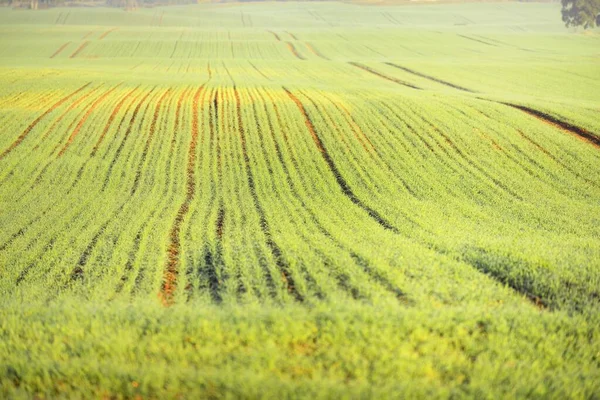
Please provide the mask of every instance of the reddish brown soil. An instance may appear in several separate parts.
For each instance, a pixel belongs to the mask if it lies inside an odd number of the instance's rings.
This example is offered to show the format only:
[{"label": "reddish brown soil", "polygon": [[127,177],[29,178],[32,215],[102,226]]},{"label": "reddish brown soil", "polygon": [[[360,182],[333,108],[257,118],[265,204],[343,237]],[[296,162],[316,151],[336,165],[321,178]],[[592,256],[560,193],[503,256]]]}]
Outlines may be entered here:
[{"label": "reddish brown soil", "polygon": [[42,119],[53,111],[69,99],[74,96],[78,93],[83,90],[91,84],[91,81],[78,89],[72,93],[63,98],[54,104],[42,114],[33,121],[19,136],[6,150],[0,154],[0,159],[4,158],[8,154],[22,142],[31,131]]},{"label": "reddish brown soil", "polygon": [[69,137],[67,141],[63,147],[60,151],[57,156],[58,157],[62,156],[66,150],[68,148],[80,131],[83,125],[101,102],[106,99],[109,95],[121,85],[121,83],[107,91],[97,99],[95,100],[81,119]]},{"label": "reddish brown soil", "polygon": [[188,158],[186,172],[186,196],[179,209],[170,232],[170,243],[168,249],[168,255],[161,289],[159,297],[165,306],[169,306],[173,304],[174,300],[174,293],[176,289],[179,272],[179,260],[181,247],[180,238],[181,227],[186,216],[189,211],[189,207],[195,196],[196,186],[195,172],[196,162],[196,151],[198,142],[199,130],[199,102],[200,96],[204,91],[204,84],[196,92],[193,98],[191,141],[189,145]]},{"label": "reddish brown soil", "polygon": [[101,134],[92,151],[91,156],[94,157],[100,145],[104,139],[111,125],[121,108],[124,103],[133,93],[139,89],[139,86],[137,86],[123,97],[118,103],[113,110],[106,124],[105,125]]}]

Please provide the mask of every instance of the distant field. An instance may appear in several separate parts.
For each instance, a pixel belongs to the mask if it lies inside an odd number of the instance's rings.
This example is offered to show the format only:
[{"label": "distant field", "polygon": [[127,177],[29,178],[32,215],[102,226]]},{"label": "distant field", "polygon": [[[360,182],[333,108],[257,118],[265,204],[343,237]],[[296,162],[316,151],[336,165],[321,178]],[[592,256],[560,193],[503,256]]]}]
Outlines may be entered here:
[{"label": "distant field", "polygon": [[132,12],[110,9],[1,10],[0,15],[0,391],[1,398],[213,398],[464,397],[595,398],[600,395],[600,36],[597,32],[573,33],[562,26],[558,4],[508,3],[397,6],[364,6],[334,3],[250,3],[142,9]]}]

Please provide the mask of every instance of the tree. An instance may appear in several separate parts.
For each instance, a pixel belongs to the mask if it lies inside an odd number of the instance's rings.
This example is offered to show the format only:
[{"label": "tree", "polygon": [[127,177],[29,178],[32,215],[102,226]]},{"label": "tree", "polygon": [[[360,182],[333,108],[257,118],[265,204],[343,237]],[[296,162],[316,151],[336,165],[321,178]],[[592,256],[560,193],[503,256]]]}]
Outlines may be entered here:
[{"label": "tree", "polygon": [[576,26],[583,26],[585,29],[592,28],[600,24],[600,0],[562,0],[562,19],[567,27]]}]

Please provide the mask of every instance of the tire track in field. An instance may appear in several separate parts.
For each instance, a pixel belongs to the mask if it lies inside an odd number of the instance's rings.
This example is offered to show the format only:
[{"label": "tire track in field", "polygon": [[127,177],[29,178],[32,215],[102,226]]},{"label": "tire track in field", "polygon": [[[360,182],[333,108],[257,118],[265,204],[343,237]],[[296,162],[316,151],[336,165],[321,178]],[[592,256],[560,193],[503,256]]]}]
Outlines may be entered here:
[{"label": "tire track in field", "polygon": [[281,40],[280,36],[276,33],[270,30],[266,31],[270,33],[275,37],[275,38],[277,41],[281,41]]},{"label": "tire track in field", "polygon": [[511,103],[497,102],[497,103],[517,109],[535,118],[553,126],[564,132],[572,135],[590,144],[600,150],[600,137],[595,135],[587,130],[583,128],[562,120],[538,110],[529,107]]},{"label": "tire track in field", "polygon": [[109,166],[102,189],[103,193],[105,191],[108,185],[111,174],[114,167],[131,132],[133,128],[135,121],[142,106],[146,100],[154,91],[157,87],[153,87],[140,101],[136,106],[130,119],[129,125],[121,142],[119,146],[116,151],[115,155]]},{"label": "tire track in field", "polygon": [[494,47],[498,47],[496,44],[490,43],[486,41],[468,36],[460,34],[458,34],[456,35],[465,39],[473,41],[484,44],[490,46]]},{"label": "tire track in field", "polygon": [[452,88],[470,93],[478,93],[466,88],[435,77],[416,71],[394,63],[388,62],[384,63],[388,65],[399,69],[414,75],[433,81]]},{"label": "tire track in field", "polygon": [[349,123],[356,138],[371,157],[383,164],[390,174],[394,176],[402,185],[406,191],[414,197],[419,198],[417,194],[409,185],[402,176],[395,173],[390,164],[381,156],[368,137],[360,127],[355,119],[347,108],[341,103],[333,100],[326,95],[324,95],[344,116],[347,122]]},{"label": "tire track in field", "polygon": [[[458,107],[452,104],[446,106],[462,115],[466,120],[466,124],[477,130],[481,137],[490,142],[495,150],[503,157],[509,160],[527,173],[528,175],[544,184],[549,186],[565,196],[570,196],[556,183],[559,179],[554,173],[540,164],[528,154],[513,143],[509,143],[510,151],[506,151],[489,135],[480,130],[473,122],[473,118]],[[487,119],[492,120],[489,116],[477,109],[472,108]],[[515,152],[527,161],[520,160],[511,154]],[[501,136],[505,136],[502,133],[491,127],[492,131]],[[530,168],[527,164],[527,162],[535,166],[535,170]],[[516,131],[522,136],[522,132]],[[546,177],[543,176],[545,173]]]},{"label": "tire track in field", "polygon": [[[352,154],[356,163],[355,170],[361,170],[366,177],[360,175],[359,179],[368,184],[368,181],[375,186],[377,190],[374,192],[378,193],[382,192],[384,189],[380,187],[378,183],[380,180],[373,176],[370,169],[361,164],[362,157],[357,156],[350,148],[344,137],[344,133],[338,128],[335,118],[331,118],[327,112],[321,109],[311,97],[300,91],[315,109],[318,114],[326,121],[326,125],[334,126],[339,135],[339,139],[344,145],[348,154]],[[427,229],[415,220],[409,215],[403,211],[396,209],[396,211],[403,217],[406,222],[410,223],[414,227],[430,233]],[[389,190],[385,189],[392,197],[396,195],[395,191],[390,192]]]},{"label": "tire track in field", "polygon": [[[269,134],[271,138],[274,142],[276,153],[286,177],[286,181],[294,194],[301,203],[303,207],[305,207],[304,202],[299,198],[292,181],[286,164],[284,164],[279,145],[275,140],[274,134],[275,130],[272,122],[268,115],[268,108],[263,96],[257,91],[257,95],[263,104],[263,109],[267,114],[267,119]],[[304,277],[311,286],[317,297],[321,299],[325,298],[325,295],[319,287],[315,279],[310,274],[305,265],[301,264],[300,267]],[[263,129],[258,123],[257,126],[259,134],[258,137],[263,157],[266,163],[270,175],[273,176],[273,171],[266,148],[267,146],[263,137]],[[253,113],[256,116],[260,115],[257,108],[257,102],[254,96],[249,91],[248,95],[252,106]],[[266,277],[271,278],[271,276],[266,265],[263,266]],[[304,235],[300,235],[304,241],[309,244],[309,240]],[[270,289],[274,292],[275,288],[271,281],[271,285]],[[275,102],[271,103],[275,106]]]},{"label": "tire track in field", "polygon": [[322,54],[322,53],[315,48],[310,43],[306,42],[305,45],[310,52],[319,57],[325,60],[330,61],[330,59]]},{"label": "tire track in field", "polygon": [[136,172],[133,185],[131,191],[131,196],[135,195],[136,192],[139,186],[139,182],[142,174],[147,155],[154,137],[159,116],[161,107],[163,102],[167,96],[171,94],[172,89],[168,88],[158,100],[156,104],[149,131]]},{"label": "tire track in field", "polygon": [[[258,94],[263,104],[263,109],[267,115],[268,131],[274,146],[278,161],[284,173],[286,182],[293,196],[300,204],[303,210],[309,215],[310,219],[319,232],[332,242],[335,247],[347,252],[345,248],[337,241],[331,235],[320,222],[314,212],[307,206],[291,176],[288,168],[283,158],[283,154],[278,142],[275,137],[275,128],[264,97],[259,91]],[[333,277],[341,288],[349,293],[355,299],[365,298],[359,289],[353,285],[349,276],[347,273],[329,268],[332,260],[319,250],[315,250],[329,271],[334,271],[335,275]],[[306,280],[310,285],[316,297],[322,300],[327,297],[309,271],[304,267],[302,271]],[[277,120],[283,127],[281,118],[275,102],[266,90],[265,94],[274,108]],[[260,136],[259,136],[264,158],[268,161],[268,156],[266,150],[266,145]],[[296,160],[292,155],[292,163],[297,171],[301,171]],[[308,246],[312,245],[310,241],[305,235],[299,234],[304,241]],[[253,106],[255,114],[258,115],[256,104],[253,99]],[[282,131],[282,132],[287,143],[286,133]]]},{"label": "tire track in field", "polygon": [[298,38],[293,34],[288,31],[285,31],[285,33],[286,33],[294,40],[298,41]]},{"label": "tire track in field", "polygon": [[289,51],[297,58],[301,60],[305,60],[305,57],[300,54],[297,50],[295,46],[290,42],[286,42],[286,45]]},{"label": "tire track in field", "polygon": [[246,134],[242,118],[240,97],[237,88],[233,87],[236,104],[238,128],[240,132],[240,139],[242,146],[243,157],[248,179],[248,184],[254,204],[256,210],[259,216],[260,224],[268,246],[285,282],[288,291],[298,302],[304,302],[304,296],[298,291],[288,263],[283,256],[283,253],[278,245],[272,238],[271,230],[264,211],[257,195],[254,176],[252,172],[245,138]]},{"label": "tire track in field", "polygon": [[58,48],[50,57],[50,58],[54,58],[60,54],[71,42],[67,42]]},{"label": "tire track in field", "polygon": [[[463,160],[476,171],[491,181],[495,186],[508,194],[518,200],[523,201],[523,198],[498,179],[493,176],[486,170],[477,164],[462,150],[452,141],[450,137],[446,134],[434,124],[425,118],[423,115],[419,114],[419,117],[437,133],[441,136],[449,147]],[[444,150],[443,151],[450,157],[449,153]],[[443,149],[440,143],[437,144]]]},{"label": "tire track in field", "polygon": [[[291,175],[283,156],[282,150],[275,137],[275,130],[265,101],[264,107],[267,117],[271,137],[274,144],[277,157],[286,177],[286,181],[295,198],[299,201],[302,207],[308,214],[311,220],[319,232],[325,236],[337,248],[351,256],[357,265],[369,276],[375,281],[383,285],[386,289],[393,288],[392,292],[396,295],[403,292],[381,274],[373,269],[366,260],[335,239],[331,233],[325,228],[313,210],[309,208],[303,199],[298,188],[291,177]],[[347,274],[341,273],[334,278],[343,289],[348,291],[353,298],[359,298],[363,296],[359,289],[351,284]],[[284,126],[279,112],[276,103],[269,93],[265,90],[265,94],[274,108],[276,117],[280,126]],[[296,171],[301,174],[302,170],[293,154],[290,153],[292,163]],[[291,143],[285,131],[285,130],[281,130],[285,143],[291,147]],[[407,301],[405,294],[401,297],[402,303]],[[328,259],[323,254],[322,259]],[[326,297],[323,293],[321,297]]]},{"label": "tire track in field", "polygon": [[367,214],[384,228],[398,234],[400,234],[399,230],[391,224],[377,212],[365,204],[356,196],[340,173],[336,165],[324,146],[323,142],[318,135],[314,126],[303,104],[291,91],[284,87],[283,89],[298,108],[304,118],[305,125],[309,131],[318,150],[334,176],[341,190],[350,200],[353,203],[364,210]]},{"label": "tire track in field", "polygon": [[84,41],[70,56],[70,58],[74,58],[78,56],[81,52],[82,51],[88,46],[90,42],[88,41]]},{"label": "tire track in field", "polygon": [[250,61],[248,61],[253,68],[261,75],[266,79],[270,81],[272,81],[273,80],[266,75],[259,69]]},{"label": "tire track in field", "polygon": [[100,35],[98,39],[101,40],[108,36],[110,33],[114,32],[120,28],[116,27],[106,31]]},{"label": "tire track in field", "polygon": [[377,71],[371,68],[359,63],[353,62],[348,62],[348,64],[363,70],[381,78],[412,89],[419,90],[423,90],[423,89],[410,83],[401,80],[387,75]]},{"label": "tire track in field", "polygon": [[121,82],[103,94],[93,102],[84,115],[80,120],[66,142],[62,149],[58,153],[57,157],[61,157],[67,149],[71,144],[80,131],[83,125],[101,102],[103,101],[123,83]]},{"label": "tire track in field", "polygon": [[174,300],[174,292],[177,286],[177,280],[179,273],[179,266],[180,262],[179,258],[181,249],[180,236],[181,227],[186,216],[189,211],[190,204],[194,200],[196,192],[196,176],[195,172],[196,162],[196,154],[199,132],[199,117],[198,112],[200,95],[204,93],[205,85],[201,85],[195,93],[193,99],[191,139],[189,145],[187,166],[186,167],[186,194],[184,199],[180,206],[170,232],[170,240],[166,265],[164,270],[163,283],[160,290],[159,297],[165,306],[169,306],[173,304]]},{"label": "tire track in field", "polygon": [[92,82],[89,82],[70,94],[55,103],[43,113],[34,120],[19,136],[11,145],[0,154],[0,160],[1,160],[22,142],[36,125],[45,117],[65,102],[89,86]]}]

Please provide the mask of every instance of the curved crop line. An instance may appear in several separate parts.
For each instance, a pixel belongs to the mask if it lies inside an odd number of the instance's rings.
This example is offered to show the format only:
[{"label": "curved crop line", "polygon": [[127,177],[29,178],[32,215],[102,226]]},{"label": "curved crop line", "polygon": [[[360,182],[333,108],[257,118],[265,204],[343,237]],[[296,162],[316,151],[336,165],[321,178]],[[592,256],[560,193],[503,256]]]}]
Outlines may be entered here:
[{"label": "curved crop line", "polygon": [[351,65],[370,73],[379,77],[406,87],[417,90],[421,90],[423,89],[412,84],[393,77],[391,77],[375,70],[362,64],[354,62],[347,62]]},{"label": "curved crop line", "polygon": [[78,123],[65,144],[56,157],[61,157],[73,141],[78,134],[81,129],[83,125],[87,120],[91,114],[101,102],[105,100],[108,96],[120,86],[123,84],[119,82],[119,84],[107,91],[93,102],[87,111]]},{"label": "curved crop line", "polygon": [[277,243],[273,240],[269,225],[263,208],[259,201],[255,185],[255,181],[250,164],[245,137],[246,134],[242,119],[240,98],[236,86],[233,87],[236,103],[238,127],[240,134],[243,156],[248,179],[248,184],[254,204],[260,219],[260,224],[266,240],[266,243],[269,248],[287,286],[288,292],[292,294],[295,299],[300,302],[304,301],[303,295],[298,292],[294,279],[290,271],[289,265],[283,256],[283,253]]},{"label": "curved crop line", "polygon": [[386,64],[412,74],[444,85],[463,91],[471,93],[476,93],[476,92],[458,85],[449,82],[417,71],[410,69],[394,63],[388,62],[384,62]]},{"label": "curved crop line", "polygon": [[74,58],[78,56],[80,52],[84,50],[89,44],[91,42],[87,41],[84,41],[70,56],[70,58]]},{"label": "curved crop line", "polygon": [[[332,242],[334,246],[347,253],[351,256],[358,266],[366,273],[380,283],[387,282],[383,285],[387,288],[393,287],[394,294],[403,293],[400,289],[396,288],[393,284],[381,276],[378,278],[374,278],[374,273],[367,261],[361,258],[333,237],[329,231],[322,224],[314,212],[304,201],[296,185],[291,177],[289,170],[283,156],[282,151],[275,137],[275,130],[266,103],[263,106],[266,113],[269,127],[269,132],[271,136],[279,162],[284,172],[287,183],[293,195],[300,203],[302,209],[306,211],[317,230]],[[337,278],[340,285],[344,288],[350,291],[353,297],[360,297],[360,294],[356,288],[350,286],[350,282],[342,276],[338,274]],[[281,117],[273,99],[267,91],[265,91],[266,96],[268,97],[274,108],[277,119],[281,125]],[[301,171],[296,159],[292,155],[292,163],[297,171]],[[321,255],[322,260],[327,258],[323,255]],[[287,143],[287,137],[284,138]],[[308,244],[309,242],[305,239]]]},{"label": "curved crop line", "polygon": [[116,27],[106,31],[100,35],[98,39],[101,40],[103,39],[111,33],[119,29],[120,28]]},{"label": "curved crop line", "polygon": [[91,85],[91,81],[70,94],[55,103],[42,114],[35,119],[7,149],[3,151],[0,155],[0,160],[3,158],[18,146],[27,136],[31,131],[42,119],[53,111],[69,99],[90,85]]},{"label": "curved crop line", "polygon": [[196,155],[199,132],[199,105],[200,95],[204,93],[205,85],[201,85],[193,96],[192,123],[191,139],[189,145],[187,166],[186,167],[186,192],[185,197],[179,208],[170,232],[170,243],[168,249],[167,261],[164,272],[163,281],[159,296],[165,306],[169,306],[173,304],[174,300],[174,294],[177,284],[180,250],[181,246],[180,239],[180,235],[181,227],[186,216],[189,211],[189,207],[195,196],[196,190],[196,177],[195,173],[196,161]]},{"label": "curved crop line", "polygon": [[295,46],[290,42],[286,42],[286,45],[290,52],[297,58],[301,60],[305,60],[305,57],[300,54],[297,50]]},{"label": "curved crop line", "polygon": [[397,174],[392,168],[389,162],[381,156],[367,135],[362,130],[353,116],[347,108],[341,103],[336,101],[325,95],[323,96],[330,101],[344,116],[345,120],[349,123],[357,139],[368,153],[374,160],[379,160],[380,163],[383,164],[390,174],[392,174],[413,197],[418,198],[418,196],[401,175]]},{"label": "curved crop line", "polygon": [[312,122],[303,104],[291,91],[284,87],[283,90],[287,93],[290,98],[296,105],[304,118],[305,124],[311,135],[316,146],[335,178],[343,193],[356,205],[363,209],[372,218],[384,228],[398,234],[400,233],[398,229],[392,225],[377,212],[365,204],[356,196],[342,176],[330,155],[325,148],[323,143],[318,135]]},{"label": "curved crop line", "polygon": [[102,132],[92,150],[90,157],[94,157],[96,154],[100,145],[103,141],[109,129],[121,108],[125,102],[134,92],[138,90],[140,86],[139,85],[133,89],[124,96],[117,104],[114,108],[110,115],[108,120],[104,126]]},{"label": "curved crop line", "polygon": [[67,42],[57,49],[50,57],[51,58],[53,58],[60,54],[71,42]]},{"label": "curved crop line", "polygon": [[586,141],[595,147],[600,149],[600,137],[590,132],[583,128],[562,120],[538,110],[528,107],[511,103],[497,102],[498,103],[517,109],[554,126],[565,132],[572,134]]},{"label": "curved crop line", "polygon": [[104,191],[108,185],[109,180],[112,173],[112,170],[119,157],[126,142],[133,128],[135,121],[140,110],[142,106],[145,101],[155,89],[155,86],[144,96],[136,106],[130,119],[130,123],[120,144],[116,151],[115,155],[109,166],[103,186],[101,191]]},{"label": "curved crop line", "polygon": [[313,53],[315,55],[325,60],[330,60],[329,58],[325,56],[319,51],[310,44],[311,43],[306,42],[305,45],[309,51]]},{"label": "curved crop line", "polygon": [[139,183],[146,158],[155,134],[156,128],[161,107],[163,102],[171,92],[172,89],[169,88],[158,100],[156,104],[152,120],[150,126],[148,135],[140,160],[136,173],[131,191],[131,195],[134,195],[137,190],[139,186]]},{"label": "curved crop line", "polygon": [[272,34],[275,38],[277,41],[281,41],[281,39],[278,34],[274,32],[269,30],[268,32]]}]

